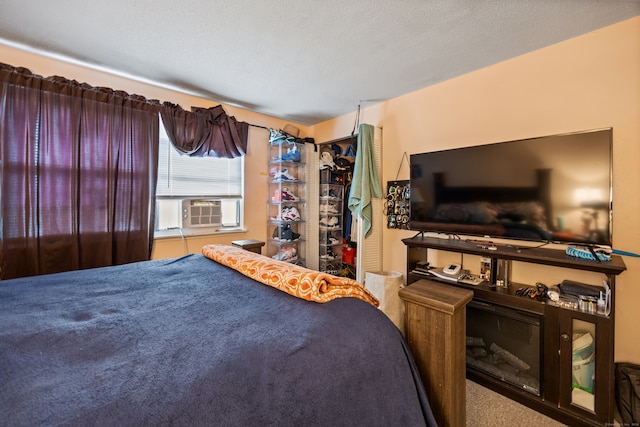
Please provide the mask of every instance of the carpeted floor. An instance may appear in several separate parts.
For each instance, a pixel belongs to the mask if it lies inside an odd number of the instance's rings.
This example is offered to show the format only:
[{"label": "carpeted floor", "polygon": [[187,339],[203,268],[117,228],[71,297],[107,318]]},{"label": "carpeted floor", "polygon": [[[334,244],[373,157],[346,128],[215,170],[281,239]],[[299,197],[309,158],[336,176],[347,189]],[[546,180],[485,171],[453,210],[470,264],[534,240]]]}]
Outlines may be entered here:
[{"label": "carpeted floor", "polygon": [[[470,380],[466,380],[466,427],[562,427],[566,425],[557,421],[503,396]],[[614,421],[612,427],[621,427],[619,411],[615,407],[614,414]]]},{"label": "carpeted floor", "polygon": [[561,427],[565,425],[488,389],[467,379],[466,396],[467,401],[466,422],[466,426],[471,427],[556,427]]}]

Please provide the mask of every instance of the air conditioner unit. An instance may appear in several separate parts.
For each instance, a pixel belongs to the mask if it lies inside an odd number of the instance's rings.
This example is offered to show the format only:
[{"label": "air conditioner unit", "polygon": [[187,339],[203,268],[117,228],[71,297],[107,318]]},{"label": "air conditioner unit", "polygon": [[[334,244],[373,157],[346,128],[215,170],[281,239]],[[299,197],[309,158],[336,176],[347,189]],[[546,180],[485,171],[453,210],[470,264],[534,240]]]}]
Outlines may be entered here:
[{"label": "air conditioner unit", "polygon": [[182,200],[181,212],[182,214],[182,228],[207,227],[212,227],[221,226],[221,201],[213,199],[191,199],[189,200]]}]

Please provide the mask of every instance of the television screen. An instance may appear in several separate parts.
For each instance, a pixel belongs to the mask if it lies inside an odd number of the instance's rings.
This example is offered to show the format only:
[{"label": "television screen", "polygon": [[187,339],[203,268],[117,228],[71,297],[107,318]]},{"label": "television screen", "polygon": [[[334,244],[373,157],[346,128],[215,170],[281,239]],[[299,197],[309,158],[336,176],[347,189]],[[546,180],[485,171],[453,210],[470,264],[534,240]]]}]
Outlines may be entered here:
[{"label": "television screen", "polygon": [[612,189],[612,129],[599,130],[551,136],[410,155],[410,230],[552,242],[611,245]]}]

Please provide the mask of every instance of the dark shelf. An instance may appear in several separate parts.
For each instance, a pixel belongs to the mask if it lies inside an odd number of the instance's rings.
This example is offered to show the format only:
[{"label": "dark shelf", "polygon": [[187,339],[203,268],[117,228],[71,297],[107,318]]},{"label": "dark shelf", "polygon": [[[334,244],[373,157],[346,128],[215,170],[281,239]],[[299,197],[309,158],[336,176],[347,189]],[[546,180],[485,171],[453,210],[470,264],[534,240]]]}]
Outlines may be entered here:
[{"label": "dark shelf", "polygon": [[617,255],[612,255],[612,260],[603,262],[584,260],[569,256],[562,250],[546,248],[520,246],[508,244],[495,244],[494,250],[487,249],[489,241],[485,245],[464,240],[444,239],[417,236],[412,238],[403,239],[403,243],[408,246],[422,247],[453,252],[477,255],[484,257],[527,262],[537,264],[577,269],[615,275],[619,274],[627,269],[621,257]]},{"label": "dark shelf", "polygon": [[[521,286],[513,283],[508,287],[499,287],[491,286],[487,283],[476,285],[471,285],[458,282],[444,281],[432,276],[428,276],[411,272],[411,279],[420,280],[422,279],[444,283],[457,287],[467,289],[473,291],[476,298],[481,300],[532,312],[537,313],[543,313],[544,309],[545,303],[528,297],[516,296],[515,291]],[[408,280],[409,284],[414,280]]]}]

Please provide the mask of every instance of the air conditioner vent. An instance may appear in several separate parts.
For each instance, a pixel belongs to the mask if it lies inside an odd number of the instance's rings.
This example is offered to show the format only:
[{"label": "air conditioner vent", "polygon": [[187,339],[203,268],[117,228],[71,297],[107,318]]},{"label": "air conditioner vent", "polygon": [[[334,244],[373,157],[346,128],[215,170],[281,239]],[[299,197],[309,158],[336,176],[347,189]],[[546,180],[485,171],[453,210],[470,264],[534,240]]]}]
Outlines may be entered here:
[{"label": "air conditioner vent", "polygon": [[221,200],[201,199],[196,200],[182,200],[182,228],[207,227],[215,227],[221,225]]}]

